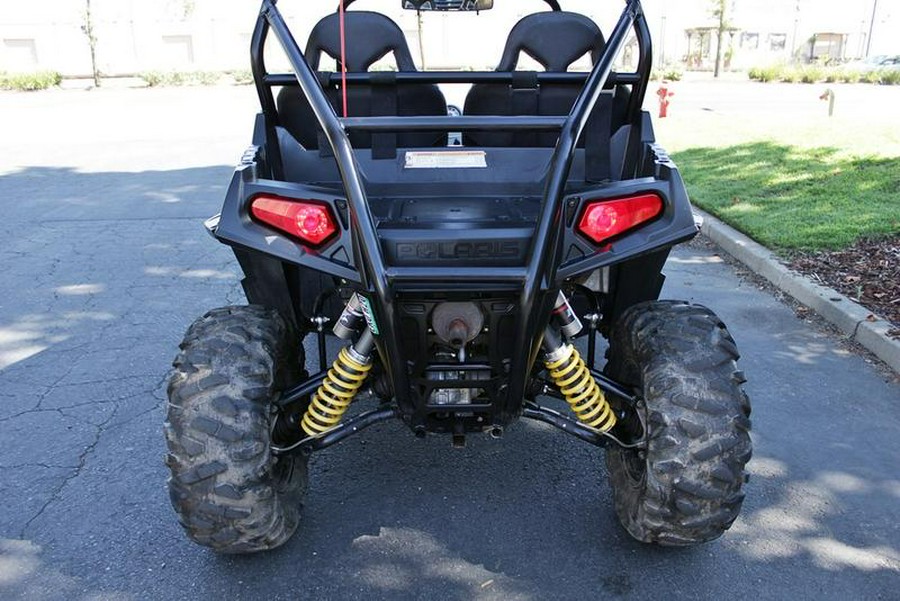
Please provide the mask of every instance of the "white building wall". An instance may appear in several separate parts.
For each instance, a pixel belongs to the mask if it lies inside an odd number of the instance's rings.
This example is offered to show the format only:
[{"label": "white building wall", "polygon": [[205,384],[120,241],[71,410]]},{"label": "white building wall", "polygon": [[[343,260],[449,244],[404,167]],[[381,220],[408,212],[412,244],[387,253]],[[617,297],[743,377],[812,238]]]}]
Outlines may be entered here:
[{"label": "white building wall", "polygon": [[[130,74],[153,70],[223,70],[248,68],[249,41],[259,4],[253,0],[92,0],[100,70],[107,75]],[[744,32],[759,33],[759,50],[740,49],[740,34],[736,39],[735,66],[747,66],[761,61],[788,60],[791,51],[817,31],[848,34],[847,58],[853,58],[865,49],[873,0],[854,2],[832,0],[736,0],[732,24]],[[87,38],[81,30],[85,3],[81,0],[43,0],[32,3],[0,1],[0,70],[15,71],[50,69],[69,75],[86,75],[91,71]],[[425,13],[423,19],[425,65],[430,68],[464,66],[477,69],[494,67],[499,59],[508,32],[521,16],[547,8],[541,0],[496,0],[496,7],[486,15]],[[709,11],[710,0],[645,0],[644,6],[655,40],[657,61],[680,62],[687,54],[686,28],[715,25]],[[880,0],[871,53],[900,53],[900,0]],[[297,39],[303,41],[317,20],[335,8],[336,0],[281,0],[279,6],[294,28]],[[400,0],[357,0],[352,9],[380,10],[395,19],[406,33],[413,56],[419,62],[416,13],[399,9]],[[609,33],[623,4],[612,0],[561,0],[562,8],[584,13],[595,19]],[[786,49],[781,53],[768,50],[767,41],[769,34],[787,35]],[[271,68],[280,65],[276,50],[270,53]]]},{"label": "white building wall", "polygon": [[[731,25],[739,30],[735,37],[735,67],[745,67],[762,62],[788,61],[793,54],[807,47],[806,42],[816,33],[839,33],[848,35],[845,58],[857,58],[865,54],[874,0],[851,2],[844,0],[733,0],[733,11],[729,20]],[[672,2],[647,0],[646,11],[657,41],[664,40],[664,47],[659,50],[667,62],[678,62],[687,56],[687,36],[683,33],[686,29],[700,27],[713,27],[717,25],[709,10],[710,1],[695,0]],[[900,54],[900,0],[879,0],[871,49],[872,54]],[[758,34],[759,46],[756,50],[741,45],[741,33]],[[785,36],[784,51],[772,50],[769,36]]]}]

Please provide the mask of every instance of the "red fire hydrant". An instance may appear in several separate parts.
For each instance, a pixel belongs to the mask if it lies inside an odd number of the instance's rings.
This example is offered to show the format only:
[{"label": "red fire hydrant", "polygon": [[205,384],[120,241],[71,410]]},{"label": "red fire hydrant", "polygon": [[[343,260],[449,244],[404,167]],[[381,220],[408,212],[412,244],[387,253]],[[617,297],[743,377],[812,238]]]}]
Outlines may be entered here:
[{"label": "red fire hydrant", "polygon": [[657,91],[660,105],[659,112],[659,118],[666,118],[668,114],[668,109],[670,102],[670,98],[674,96],[674,92],[669,91],[668,86],[670,83],[664,80]]}]

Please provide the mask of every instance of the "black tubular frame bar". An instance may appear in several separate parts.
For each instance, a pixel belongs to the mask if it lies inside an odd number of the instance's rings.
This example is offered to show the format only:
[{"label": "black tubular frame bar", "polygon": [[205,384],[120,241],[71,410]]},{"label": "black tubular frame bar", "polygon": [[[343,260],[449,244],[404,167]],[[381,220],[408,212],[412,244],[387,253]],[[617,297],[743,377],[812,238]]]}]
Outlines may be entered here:
[{"label": "black tubular frame bar", "polygon": [[479,116],[444,117],[439,116],[376,116],[368,117],[345,118],[340,120],[345,130],[380,131],[394,132],[409,131],[447,131],[449,127],[457,131],[486,130],[520,131],[533,131],[537,130],[552,131],[559,130],[567,120],[563,117],[531,116],[513,116],[509,117]]},{"label": "black tubular frame bar", "polygon": [[593,67],[568,117],[561,119],[526,117],[494,118],[438,117],[402,118],[380,117],[339,118],[324,92],[318,77],[311,69],[276,5],[277,0],[263,0],[251,48],[252,68],[267,125],[267,142],[274,142],[266,158],[276,177],[280,176],[275,128],[278,118],[271,87],[276,83],[268,80],[262,53],[269,30],[274,32],[288,59],[297,82],[308,102],[333,152],[348,203],[354,260],[358,268],[363,292],[373,298],[373,307],[382,335],[377,337],[380,354],[392,381],[397,402],[403,416],[413,415],[406,359],[400,347],[398,313],[394,296],[394,282],[439,276],[458,280],[459,270],[451,268],[403,269],[386,267],[374,218],[370,210],[362,177],[347,133],[347,129],[435,129],[453,131],[467,128],[505,130],[518,127],[559,129],[560,136],[551,158],[543,195],[542,207],[535,226],[530,257],[524,269],[471,268],[466,270],[466,280],[492,283],[504,275],[516,283],[519,291],[519,305],[514,348],[527,349],[512,358],[505,404],[497,418],[504,423],[521,412],[529,377],[540,348],[542,336],[558,292],[557,270],[562,259],[561,241],[565,227],[562,212],[566,184],[578,141],[593,109],[610,79],[614,61],[627,42],[629,33],[635,31],[640,51],[637,80],[633,86],[628,112],[629,123],[640,123],[640,108],[648,85],[652,60],[649,29],[643,14],[640,0],[625,0],[626,5],[599,61]]},{"label": "black tubular frame bar", "polygon": [[[556,0],[544,0],[550,7],[554,11],[559,11],[561,10],[560,6]],[[345,8],[347,8],[356,0],[345,0]]]},{"label": "black tubular frame bar", "polygon": [[[487,71],[416,71],[414,72],[394,72],[389,75],[389,84],[437,84],[441,83],[454,84],[479,83],[488,84],[512,84],[514,76],[512,72]],[[535,72],[535,76],[537,83],[566,84],[585,83],[589,74],[582,72]],[[270,86],[297,86],[298,82],[293,74],[281,73],[279,74],[266,74],[263,81]],[[611,73],[606,87],[611,87],[618,84],[636,84],[640,82],[641,76],[637,73]],[[372,83],[377,85],[377,81],[373,82],[370,73],[348,72],[345,77],[348,84]],[[342,80],[340,73],[333,72],[327,74],[327,83],[322,73],[320,80],[330,85],[339,85]]]}]

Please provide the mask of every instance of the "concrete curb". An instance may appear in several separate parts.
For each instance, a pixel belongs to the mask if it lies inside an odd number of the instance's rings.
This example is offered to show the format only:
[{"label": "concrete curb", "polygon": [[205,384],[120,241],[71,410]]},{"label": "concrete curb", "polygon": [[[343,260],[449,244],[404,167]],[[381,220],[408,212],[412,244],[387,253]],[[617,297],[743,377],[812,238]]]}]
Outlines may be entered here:
[{"label": "concrete curb", "polygon": [[774,253],[707,213],[695,207],[694,212],[703,218],[700,231],[729,254],[778,288],[835,325],[849,337],[866,348],[891,367],[895,372],[900,373],[900,341],[889,338],[886,333],[891,329],[890,323],[831,288],[819,285],[792,271],[780,262]]}]

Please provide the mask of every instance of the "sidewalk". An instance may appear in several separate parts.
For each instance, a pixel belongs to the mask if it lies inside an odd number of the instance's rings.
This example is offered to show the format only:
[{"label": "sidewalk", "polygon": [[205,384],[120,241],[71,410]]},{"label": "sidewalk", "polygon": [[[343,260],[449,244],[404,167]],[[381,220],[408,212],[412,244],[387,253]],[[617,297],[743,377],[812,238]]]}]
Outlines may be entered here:
[{"label": "sidewalk", "polygon": [[833,289],[816,284],[786,267],[772,252],[738,231],[698,208],[693,208],[703,219],[701,231],[725,251],[776,287],[836,326],[850,338],[870,351],[900,375],[900,341],[887,336],[892,324]]}]

